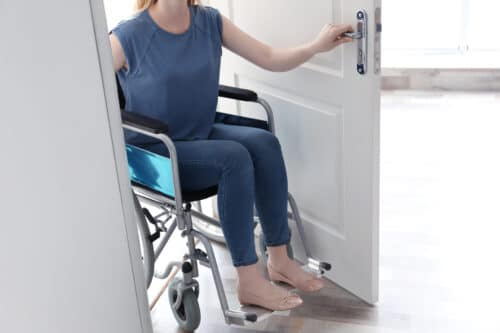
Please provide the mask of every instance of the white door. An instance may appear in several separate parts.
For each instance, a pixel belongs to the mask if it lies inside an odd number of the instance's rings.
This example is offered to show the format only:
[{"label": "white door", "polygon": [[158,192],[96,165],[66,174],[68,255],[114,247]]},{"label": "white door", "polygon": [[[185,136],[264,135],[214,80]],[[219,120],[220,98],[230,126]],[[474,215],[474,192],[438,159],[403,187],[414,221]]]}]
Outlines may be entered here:
[{"label": "white door", "polygon": [[2,153],[0,168],[0,210],[1,214],[0,249],[0,332],[19,333],[48,332],[97,333],[153,333],[143,274],[122,129],[103,5],[101,0],[73,1],[69,6],[66,0],[2,2],[0,4],[0,125],[0,149]]},{"label": "white door", "polygon": [[[368,0],[317,0],[313,1],[297,0],[211,0],[210,5],[218,8],[239,26],[259,39],[276,46],[292,46],[311,40],[320,30],[325,23],[349,23],[356,26],[358,21],[356,15],[359,10],[365,10],[368,17],[368,46],[367,71],[365,75],[357,73],[358,47],[356,42],[325,54],[319,55],[296,70],[286,73],[272,73],[264,71],[225,51],[223,58],[223,82],[255,90],[270,103],[275,112],[277,131],[284,151],[289,177],[289,188],[298,203],[305,221],[307,234],[315,258],[331,262],[334,268],[326,276],[369,303],[375,303],[378,298],[378,222],[379,190],[379,76],[375,56],[381,55],[373,50],[380,45],[376,41],[376,8],[380,6],[380,1]],[[244,104],[236,104],[237,112],[245,114],[258,112],[255,107]],[[294,231],[294,248],[303,259],[303,251]],[[224,104],[220,106],[230,112],[231,104]]]}]

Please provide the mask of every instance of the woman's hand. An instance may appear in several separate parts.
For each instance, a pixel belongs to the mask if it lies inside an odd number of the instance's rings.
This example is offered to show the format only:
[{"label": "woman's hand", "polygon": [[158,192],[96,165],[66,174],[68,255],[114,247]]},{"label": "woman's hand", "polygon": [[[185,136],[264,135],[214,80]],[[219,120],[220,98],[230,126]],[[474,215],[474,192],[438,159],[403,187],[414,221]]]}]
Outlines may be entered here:
[{"label": "woman's hand", "polygon": [[344,37],[343,34],[347,32],[353,32],[353,28],[351,25],[345,24],[336,25],[332,24],[326,24],[323,28],[313,43],[313,47],[316,53],[326,52],[330,51],[340,45],[345,43],[352,42],[352,38]]}]

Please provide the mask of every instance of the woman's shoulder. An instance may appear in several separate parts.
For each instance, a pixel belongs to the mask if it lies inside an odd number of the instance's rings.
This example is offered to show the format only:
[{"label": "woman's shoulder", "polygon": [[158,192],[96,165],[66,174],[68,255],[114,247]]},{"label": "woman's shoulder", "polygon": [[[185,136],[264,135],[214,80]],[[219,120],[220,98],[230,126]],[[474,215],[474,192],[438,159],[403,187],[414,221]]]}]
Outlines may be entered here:
[{"label": "woman's shoulder", "polygon": [[135,72],[140,60],[144,55],[148,48],[148,46],[153,38],[155,31],[154,27],[149,23],[143,11],[135,14],[119,22],[111,31],[118,39],[123,49],[130,72],[134,73]]},{"label": "woman's shoulder", "polygon": [[119,22],[111,31],[111,32],[129,37],[129,38],[137,34],[143,37],[145,33],[154,32],[154,28],[150,23],[145,16],[145,12],[143,11],[134,14],[127,18]]},{"label": "woman's shoulder", "polygon": [[211,18],[212,19],[217,17],[221,15],[218,9],[215,8],[210,6],[203,6],[197,5],[196,4],[195,9],[207,17]]},{"label": "woman's shoulder", "polygon": [[194,6],[195,19],[195,23],[198,29],[207,32],[211,32],[215,29],[219,34],[222,33],[222,17],[219,11],[215,8],[208,6]]}]

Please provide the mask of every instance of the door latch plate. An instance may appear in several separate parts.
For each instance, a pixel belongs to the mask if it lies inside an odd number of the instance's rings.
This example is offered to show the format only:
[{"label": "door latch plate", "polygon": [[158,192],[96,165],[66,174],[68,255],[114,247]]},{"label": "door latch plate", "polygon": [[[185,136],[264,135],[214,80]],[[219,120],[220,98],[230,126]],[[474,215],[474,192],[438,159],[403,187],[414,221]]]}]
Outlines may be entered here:
[{"label": "door latch plate", "polygon": [[361,10],[357,12],[356,16],[358,20],[357,27],[357,34],[361,35],[357,40],[358,45],[357,60],[357,72],[361,75],[365,75],[368,71],[368,16],[366,10]]}]

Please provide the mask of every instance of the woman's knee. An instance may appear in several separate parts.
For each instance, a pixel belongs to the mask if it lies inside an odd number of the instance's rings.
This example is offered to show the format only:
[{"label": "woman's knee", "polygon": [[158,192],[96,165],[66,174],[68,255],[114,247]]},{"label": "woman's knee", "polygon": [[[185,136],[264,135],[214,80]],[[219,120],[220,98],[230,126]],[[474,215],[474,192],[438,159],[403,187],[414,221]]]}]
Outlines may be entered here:
[{"label": "woman's knee", "polygon": [[275,135],[270,132],[262,130],[254,132],[249,139],[248,148],[254,160],[271,159],[274,157],[281,156],[281,147],[280,143],[278,139]]},{"label": "woman's knee", "polygon": [[237,142],[231,141],[226,141],[221,149],[221,153],[223,154],[223,167],[228,170],[235,171],[246,172],[253,171],[253,164],[252,159],[250,153],[246,147],[241,144]]}]

